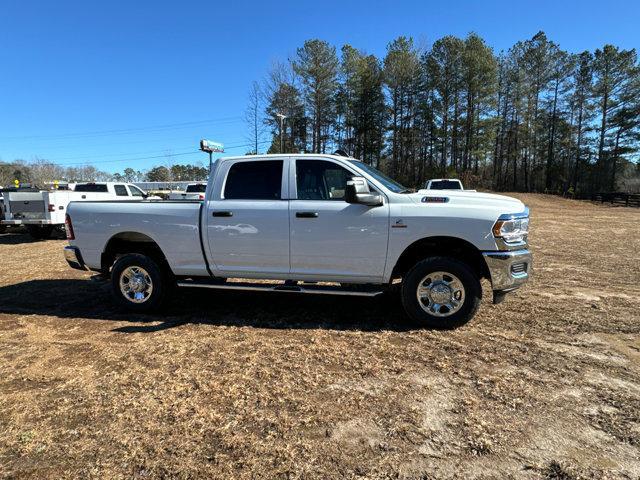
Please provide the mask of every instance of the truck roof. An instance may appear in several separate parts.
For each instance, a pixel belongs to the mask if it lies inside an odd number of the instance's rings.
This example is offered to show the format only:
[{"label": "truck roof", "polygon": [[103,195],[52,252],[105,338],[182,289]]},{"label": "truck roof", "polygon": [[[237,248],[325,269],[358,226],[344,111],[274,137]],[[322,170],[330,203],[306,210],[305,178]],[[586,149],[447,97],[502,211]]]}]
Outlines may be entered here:
[{"label": "truck roof", "polygon": [[348,157],[332,154],[306,153],[287,153],[285,154],[273,154],[251,155],[245,155],[219,158],[218,161],[224,161],[244,159],[268,159],[291,158],[324,158],[338,160],[342,159],[342,160],[346,159],[350,161],[356,161],[360,162],[361,160],[352,157]]}]

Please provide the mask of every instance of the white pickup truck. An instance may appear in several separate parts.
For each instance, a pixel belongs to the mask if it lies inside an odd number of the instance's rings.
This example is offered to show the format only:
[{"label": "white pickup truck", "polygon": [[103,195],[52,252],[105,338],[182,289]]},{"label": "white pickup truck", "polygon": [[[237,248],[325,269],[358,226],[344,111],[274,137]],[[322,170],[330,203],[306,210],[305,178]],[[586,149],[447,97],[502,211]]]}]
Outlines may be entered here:
[{"label": "white pickup truck", "polygon": [[400,287],[402,302],[409,317],[420,324],[438,328],[451,328],[469,321],[479,307],[482,292],[480,280],[487,277],[492,283],[494,303],[525,282],[530,276],[532,257],[527,247],[528,209],[517,199],[491,194],[460,191],[435,191],[418,195],[363,162],[338,155],[298,154],[233,157],[217,160],[211,172],[204,201],[148,203],[78,202],[69,205],[66,222],[69,245],[63,250],[71,267],[97,271],[110,276],[115,300],[133,311],[146,311],[159,307],[172,286],[232,290],[265,290],[302,293],[375,296],[395,285]]},{"label": "white pickup truck", "polygon": [[69,203],[73,201],[108,200],[142,200],[147,198],[147,194],[136,186],[131,184],[112,182],[106,182],[92,183],[80,183],[73,185],[73,190],[29,191],[6,192],[4,201],[5,209],[4,215],[0,220],[0,226],[14,226],[23,225],[34,239],[48,239],[56,227],[63,228],[67,208]]},{"label": "white pickup truck", "polygon": [[169,200],[205,200],[206,183],[193,183],[187,185],[184,192],[171,192],[168,197]]}]

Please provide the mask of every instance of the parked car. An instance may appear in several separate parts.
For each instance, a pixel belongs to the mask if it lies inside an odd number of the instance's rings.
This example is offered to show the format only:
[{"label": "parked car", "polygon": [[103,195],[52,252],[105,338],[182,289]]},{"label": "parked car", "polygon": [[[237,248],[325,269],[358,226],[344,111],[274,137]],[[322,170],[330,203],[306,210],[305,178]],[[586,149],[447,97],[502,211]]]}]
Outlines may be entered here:
[{"label": "parked car", "polygon": [[[479,307],[482,293],[480,280],[487,277],[492,283],[494,303],[527,281],[531,271],[532,257],[527,246],[529,211],[520,200],[500,195],[452,190],[419,194],[412,192],[364,162],[336,155],[301,154],[230,157],[218,160],[212,169],[204,201],[144,202],[75,202],[69,205],[66,222],[69,245],[64,249],[65,257],[72,268],[96,270],[110,277],[116,302],[136,312],[157,309],[172,286],[230,290],[261,290],[323,294],[375,296],[398,284],[403,306],[410,318],[423,325],[445,328],[459,326],[472,318]],[[270,284],[255,280],[276,280]]]},{"label": "parked car", "polygon": [[187,185],[187,186],[184,192],[173,192],[169,194],[168,199],[171,200],[204,200],[205,198],[206,186],[208,185],[205,183],[195,183]]},{"label": "parked car", "polygon": [[425,182],[424,190],[464,190],[463,184],[460,180],[456,179],[432,179]]},{"label": "parked car", "polygon": [[134,185],[130,184],[114,182],[106,182],[92,183],[79,183],[75,185],[73,190],[31,191],[17,191],[7,193],[4,204],[6,209],[4,219],[1,223],[3,226],[16,225],[24,225],[31,236],[36,239],[48,239],[55,228],[63,229],[65,216],[69,203],[91,200],[107,200],[111,201],[134,200],[142,200],[147,198],[147,194]]}]

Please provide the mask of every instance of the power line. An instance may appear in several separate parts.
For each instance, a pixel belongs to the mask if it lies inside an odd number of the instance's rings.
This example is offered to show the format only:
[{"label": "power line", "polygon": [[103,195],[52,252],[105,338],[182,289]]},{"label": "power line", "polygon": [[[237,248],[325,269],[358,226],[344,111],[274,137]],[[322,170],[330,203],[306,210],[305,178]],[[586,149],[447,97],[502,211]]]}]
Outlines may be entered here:
[{"label": "power line", "polygon": [[[144,160],[164,158],[168,159],[175,156],[181,156],[197,154],[201,154],[201,150],[193,150],[189,151],[176,153],[171,153],[170,151],[163,155],[148,156],[142,157],[134,157],[94,162],[95,161],[75,162],[54,161],[50,162],[63,166],[84,165],[104,164],[108,163],[131,162]],[[225,146],[225,150],[232,150],[234,149],[251,147],[255,143],[248,143],[250,144],[233,145]],[[259,145],[272,142],[270,140],[258,142]],[[87,157],[85,158],[89,159],[92,157]],[[120,155],[127,155],[125,154],[117,154]]]},{"label": "power line", "polygon": [[44,135],[8,136],[2,136],[0,139],[7,140],[35,139],[40,138],[46,138],[50,139],[61,138],[83,138],[99,136],[119,135],[143,132],[164,131],[168,129],[175,129],[189,127],[206,124],[217,123],[234,122],[243,119],[239,115],[232,117],[225,117],[214,119],[168,124],[140,127],[123,129],[103,130],[60,134]]},{"label": "power line", "polygon": [[[83,154],[69,157],[65,157],[59,158],[55,161],[61,161],[83,159],[101,158],[127,155],[122,153],[112,153],[108,154],[102,154],[98,155],[88,154]],[[173,146],[160,149],[156,149],[147,151],[131,153],[129,155],[140,155],[165,152],[169,151],[173,148],[178,149],[187,149],[189,146],[182,146],[180,147]],[[233,145],[236,145],[243,140],[236,140],[231,142],[228,148],[237,148]]]},{"label": "power line", "polygon": [[[77,162],[71,163],[63,162],[59,164],[62,166],[85,165],[103,164],[105,163],[128,162],[132,162],[140,160],[156,159],[161,158],[168,158],[176,156],[193,155],[191,154],[202,153],[198,150],[186,152],[176,153],[168,153],[164,155],[131,158],[111,160],[96,162]],[[59,163],[57,162],[51,162],[54,163]]]}]

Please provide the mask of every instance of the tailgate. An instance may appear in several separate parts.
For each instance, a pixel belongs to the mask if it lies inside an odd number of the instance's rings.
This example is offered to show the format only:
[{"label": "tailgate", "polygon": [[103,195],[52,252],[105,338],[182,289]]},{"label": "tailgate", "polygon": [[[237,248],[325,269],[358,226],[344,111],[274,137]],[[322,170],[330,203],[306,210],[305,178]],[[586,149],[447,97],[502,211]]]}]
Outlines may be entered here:
[{"label": "tailgate", "polygon": [[42,220],[46,219],[45,206],[43,194],[42,192],[11,192],[7,194],[8,204],[8,210],[12,219],[27,219]]}]

